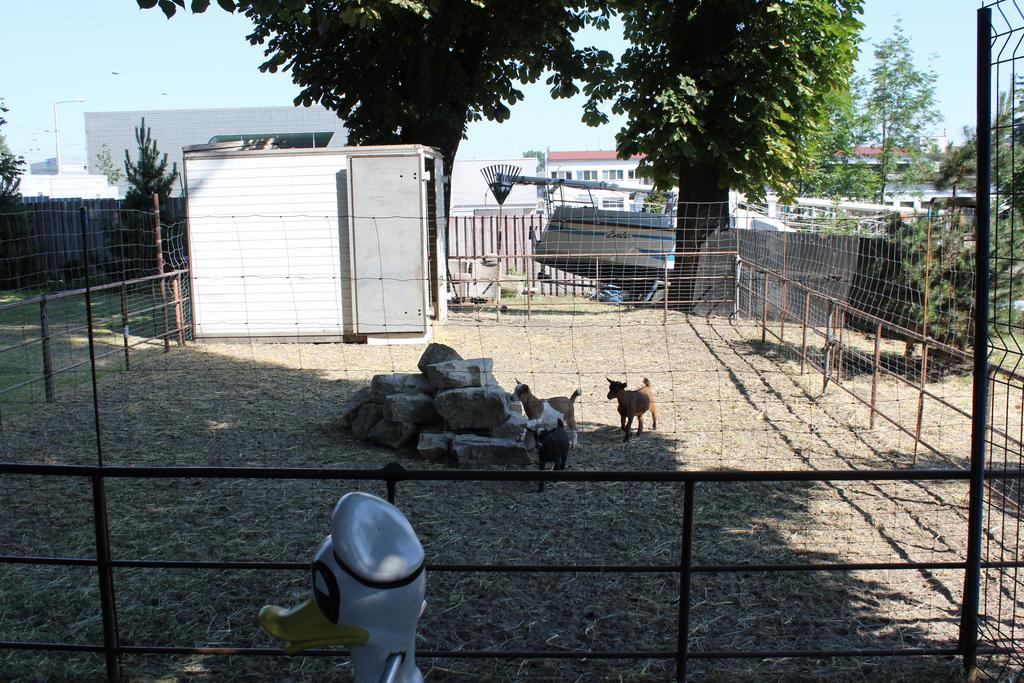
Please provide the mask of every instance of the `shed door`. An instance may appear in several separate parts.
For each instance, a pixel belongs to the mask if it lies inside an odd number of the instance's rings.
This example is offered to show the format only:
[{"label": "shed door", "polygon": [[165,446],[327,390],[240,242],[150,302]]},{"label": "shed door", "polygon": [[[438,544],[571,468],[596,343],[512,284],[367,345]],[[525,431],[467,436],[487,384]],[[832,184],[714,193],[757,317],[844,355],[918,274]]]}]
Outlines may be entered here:
[{"label": "shed door", "polygon": [[355,282],[356,331],[360,334],[414,332],[426,332],[426,267],[423,200],[420,156],[354,156],[349,159],[352,271]]}]

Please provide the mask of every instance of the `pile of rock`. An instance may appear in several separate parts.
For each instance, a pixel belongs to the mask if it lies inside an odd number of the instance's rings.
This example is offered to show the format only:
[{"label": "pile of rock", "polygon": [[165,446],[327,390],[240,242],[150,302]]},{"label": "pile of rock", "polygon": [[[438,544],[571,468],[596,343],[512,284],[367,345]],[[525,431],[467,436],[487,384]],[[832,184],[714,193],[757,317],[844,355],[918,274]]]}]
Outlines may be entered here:
[{"label": "pile of rock", "polygon": [[472,468],[490,465],[527,466],[532,462],[533,439],[528,432],[523,439],[527,419],[520,404],[499,386],[492,375],[493,361],[488,358],[464,359],[453,349],[443,344],[431,343],[418,361],[419,373],[399,373],[375,375],[370,386],[357,392],[343,410],[343,419],[356,439],[369,441],[395,449],[414,447],[423,457],[452,459],[457,466]]}]

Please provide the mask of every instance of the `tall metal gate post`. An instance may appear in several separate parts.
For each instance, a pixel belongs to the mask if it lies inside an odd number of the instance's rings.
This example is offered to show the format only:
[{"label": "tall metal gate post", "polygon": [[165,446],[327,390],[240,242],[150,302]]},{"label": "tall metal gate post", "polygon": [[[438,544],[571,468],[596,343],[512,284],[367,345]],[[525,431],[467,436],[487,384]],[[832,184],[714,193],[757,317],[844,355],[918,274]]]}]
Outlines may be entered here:
[{"label": "tall metal gate post", "polygon": [[[97,561],[97,572],[99,581],[107,681],[120,681],[120,663],[118,657],[119,639],[116,616],[105,488],[105,482],[101,474],[92,478],[92,495]],[[82,241],[87,323],[98,465],[102,467],[104,463],[96,362],[94,322],[92,308],[91,265],[88,212],[84,206],[79,209]]]},{"label": "tall metal gate post", "polygon": [[971,450],[971,471],[969,500],[967,561],[965,575],[959,642],[964,666],[969,678],[975,674],[979,633],[979,622],[985,454],[985,443],[988,424],[987,410],[989,381],[988,372],[989,281],[991,156],[991,8],[983,7],[978,10],[977,35],[977,114],[976,137],[977,143],[976,276],[973,387]]},{"label": "tall metal gate post", "polygon": [[692,550],[695,486],[694,481],[686,481],[684,492],[683,533],[681,548],[680,582],[679,589],[679,604],[676,669],[676,683],[685,683],[688,660],[688,641],[690,614],[690,599],[692,568]]}]

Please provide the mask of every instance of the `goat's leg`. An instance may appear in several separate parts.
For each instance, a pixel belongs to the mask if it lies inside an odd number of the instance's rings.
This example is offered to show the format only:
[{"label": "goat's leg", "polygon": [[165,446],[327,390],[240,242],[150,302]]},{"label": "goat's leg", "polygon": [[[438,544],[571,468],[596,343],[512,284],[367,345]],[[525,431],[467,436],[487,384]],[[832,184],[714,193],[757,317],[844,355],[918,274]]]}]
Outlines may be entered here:
[{"label": "goat's leg", "polygon": [[625,432],[627,430],[626,421],[626,415],[620,412],[620,429]]},{"label": "goat's leg", "polygon": [[643,415],[642,413],[637,416],[638,427],[637,434],[639,436],[643,431]]},{"label": "goat's leg", "polygon": [[633,417],[624,418],[625,424],[623,428],[625,432],[625,437],[624,441],[627,442],[630,438],[630,433],[632,426]]},{"label": "goat's leg", "polygon": [[657,413],[656,408],[654,404],[650,405],[650,410],[652,418],[652,425],[651,429],[656,431],[657,427]]}]

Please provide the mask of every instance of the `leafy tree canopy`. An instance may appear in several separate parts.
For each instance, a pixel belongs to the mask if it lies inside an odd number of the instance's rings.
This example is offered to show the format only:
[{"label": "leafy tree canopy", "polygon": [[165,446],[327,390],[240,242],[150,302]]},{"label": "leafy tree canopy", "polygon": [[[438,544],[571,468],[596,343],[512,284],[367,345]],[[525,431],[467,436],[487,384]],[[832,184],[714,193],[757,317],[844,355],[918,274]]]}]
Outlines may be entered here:
[{"label": "leafy tree canopy", "polygon": [[818,134],[813,139],[813,156],[811,165],[807,170],[800,194],[804,196],[810,196],[867,201],[873,199],[877,185],[877,174],[873,168],[859,161],[856,155],[856,148],[864,138],[867,122],[859,106],[862,84],[855,78],[848,90],[835,90],[827,94],[824,101],[826,114],[824,123]]},{"label": "leafy tree canopy", "polygon": [[546,160],[546,156],[545,152],[538,150],[529,150],[522,153],[522,157],[532,157],[538,159],[538,172],[543,175],[546,170],[545,166]]},{"label": "leafy tree canopy", "polygon": [[612,112],[627,115],[627,123],[616,137],[619,157],[646,154],[639,172],[654,178],[655,185],[666,188],[678,182],[682,201],[724,201],[730,188],[741,190],[753,199],[763,197],[768,186],[789,197],[796,193],[800,170],[808,165],[811,151],[807,140],[821,127],[826,94],[847,84],[856,57],[862,0],[682,0],[671,3],[652,3],[641,0],[619,0],[614,4],[621,14],[630,46],[618,64],[604,73],[603,79],[588,91],[587,121],[595,124],[608,120],[599,108],[602,101],[612,100]]},{"label": "leafy tree canopy", "polygon": [[901,23],[896,21],[892,35],[878,44],[873,53],[875,62],[868,76],[866,106],[869,125],[868,139],[882,148],[878,158],[880,175],[877,201],[884,201],[888,176],[895,171],[902,156],[913,162],[925,152],[921,142],[929,127],[939,119],[934,92],[936,76],[932,71],[919,69],[915,66],[909,38],[903,31]]},{"label": "leafy tree canopy", "polygon": [[[240,11],[254,22],[249,43],[264,46],[263,71],[289,71],[300,92],[294,103],[308,105],[318,102],[343,118],[352,144],[415,143],[439,147],[449,170],[469,122],[484,119],[503,121],[510,115],[509,107],[525,97],[516,85],[536,82],[550,70],[546,81],[554,98],[575,96],[588,73],[611,65],[611,54],[594,48],[576,48],[572,36],[587,26],[607,28],[609,12],[606,0],[527,0],[521,3],[497,0],[218,0],[218,5],[228,11]],[[136,0],[141,8],[159,7],[169,18],[186,5],[183,0]],[[191,0],[191,11],[204,12],[210,0]]]}]

